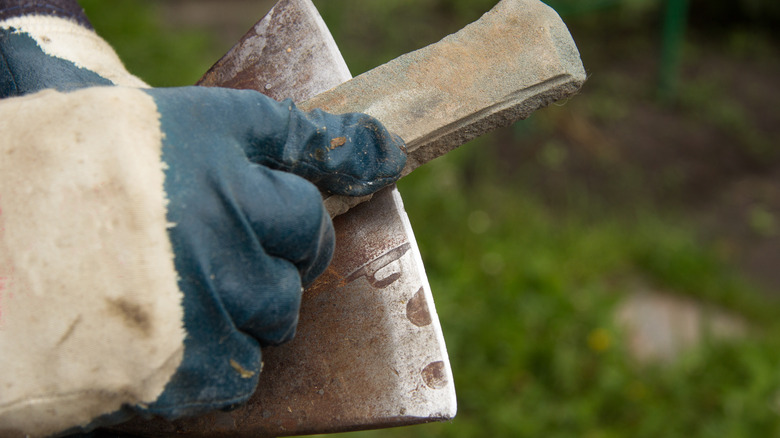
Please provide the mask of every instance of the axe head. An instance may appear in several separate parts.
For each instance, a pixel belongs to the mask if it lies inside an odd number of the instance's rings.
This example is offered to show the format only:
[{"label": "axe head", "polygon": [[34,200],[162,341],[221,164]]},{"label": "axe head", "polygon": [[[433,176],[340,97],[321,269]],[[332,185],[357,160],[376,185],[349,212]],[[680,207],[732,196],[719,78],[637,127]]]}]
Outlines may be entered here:
[{"label": "axe head", "polygon": [[[419,253],[398,192],[390,187],[354,209],[354,199],[327,198],[326,203],[332,214],[347,212],[333,221],[337,234],[337,251],[329,270],[304,294],[297,338],[287,345],[263,351],[266,365],[257,392],[249,403],[232,412],[173,422],[135,422],[122,430],[154,436],[276,436],[364,429],[450,419],[455,415],[456,405],[452,376],[441,330]],[[479,20],[439,42],[400,57],[348,81],[349,74],[328,31],[310,0],[283,0],[202,78],[201,85],[253,88],[278,99],[292,97],[303,108],[321,108],[331,112],[365,112],[376,117],[407,142],[409,157],[406,172],[496,127],[507,125],[550,103],[576,93],[585,79],[585,72],[571,36],[556,13],[539,0],[502,0]]]},{"label": "axe head", "polygon": [[[337,236],[336,253],[328,270],[304,293],[296,338],[286,345],[264,349],[264,368],[257,391],[248,403],[230,412],[220,412],[185,420],[136,420],[117,429],[142,436],[251,437],[299,435],[398,426],[453,419],[457,409],[453,380],[444,340],[417,245],[397,190],[392,186],[376,194],[373,199],[333,221]],[[311,0],[282,0],[200,79],[199,85],[254,89],[278,100],[288,98],[301,102],[352,78],[333,39]]]}]

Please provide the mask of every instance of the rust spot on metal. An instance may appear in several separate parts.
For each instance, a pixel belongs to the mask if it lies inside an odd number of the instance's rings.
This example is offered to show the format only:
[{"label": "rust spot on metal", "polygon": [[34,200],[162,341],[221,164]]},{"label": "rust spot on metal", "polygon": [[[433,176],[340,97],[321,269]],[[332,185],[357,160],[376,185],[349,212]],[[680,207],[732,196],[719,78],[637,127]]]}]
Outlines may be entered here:
[{"label": "rust spot on metal", "polygon": [[411,323],[419,327],[423,327],[432,324],[432,318],[427,305],[423,288],[420,288],[413,298],[407,303],[407,317]]},{"label": "rust spot on metal", "polygon": [[431,363],[423,369],[421,374],[426,385],[433,389],[442,389],[446,387],[448,383],[445,370],[445,365],[443,361],[437,361]]},{"label": "rust spot on metal", "polygon": [[399,279],[403,273],[395,272],[383,278],[379,278],[378,275],[382,269],[386,268],[391,264],[401,259],[411,248],[411,244],[407,242],[402,245],[392,249],[386,253],[372,260],[349,275],[346,280],[348,283],[354,281],[363,276],[365,276],[371,286],[378,289],[384,289]]}]

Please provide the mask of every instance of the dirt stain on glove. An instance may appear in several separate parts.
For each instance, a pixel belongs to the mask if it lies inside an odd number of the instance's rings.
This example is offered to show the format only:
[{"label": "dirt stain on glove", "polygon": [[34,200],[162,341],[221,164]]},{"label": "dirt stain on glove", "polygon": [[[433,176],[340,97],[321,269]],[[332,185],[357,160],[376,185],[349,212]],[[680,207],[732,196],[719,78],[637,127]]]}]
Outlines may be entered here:
[{"label": "dirt stain on glove", "polygon": [[346,137],[336,137],[330,141],[330,150],[333,150],[346,144],[347,140]]},{"label": "dirt stain on glove", "polygon": [[121,318],[129,327],[135,328],[142,332],[147,337],[152,329],[152,320],[146,309],[141,305],[122,298],[116,299],[106,299],[109,311]]},{"label": "dirt stain on glove", "polygon": [[232,368],[233,368],[240,374],[241,378],[246,379],[252,378],[255,374],[255,372],[253,371],[248,370],[244,368],[237,362],[234,359],[230,359],[230,364]]}]

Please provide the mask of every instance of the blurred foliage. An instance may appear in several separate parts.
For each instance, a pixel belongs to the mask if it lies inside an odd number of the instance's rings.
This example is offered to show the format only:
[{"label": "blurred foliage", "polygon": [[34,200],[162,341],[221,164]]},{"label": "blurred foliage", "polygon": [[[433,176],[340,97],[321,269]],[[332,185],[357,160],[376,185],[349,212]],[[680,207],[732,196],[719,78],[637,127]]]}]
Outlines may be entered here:
[{"label": "blurred foliage", "polygon": [[[474,180],[462,180],[463,168],[485,160],[489,138],[424,167],[400,184],[423,253],[453,366],[459,402],[459,415],[450,423],[346,435],[373,437],[447,436],[566,437],[671,437],[774,436],[780,432],[777,414],[780,391],[778,327],[774,320],[778,306],[767,306],[752,287],[730,269],[711,247],[702,244],[691,230],[652,211],[637,211],[621,218],[585,193],[573,193],[572,202],[563,209],[550,207],[536,195],[504,179],[480,173]],[[755,338],[739,344],[706,343],[668,366],[639,366],[628,356],[624,337],[613,316],[622,295],[637,288],[637,283],[688,294],[741,311],[760,329]]]},{"label": "blurred foliage", "polygon": [[714,32],[721,31],[724,26],[731,27],[735,25],[746,26],[758,26],[776,31],[780,21],[780,2],[773,0],[735,0],[723,2],[704,0],[691,0],[692,8],[697,12],[691,15],[691,20],[697,28],[710,30]]},{"label": "blurred foliage", "polygon": [[174,30],[165,25],[159,3],[151,0],[113,0],[109,2],[98,0],[78,0],[98,33],[110,42],[121,56],[129,71],[153,86],[178,86],[194,84],[201,76],[223,53],[216,53],[216,46],[208,35],[196,30]]},{"label": "blurred foliage", "polygon": [[[780,323],[775,319],[780,307],[735,269],[728,251],[702,240],[696,228],[667,206],[641,198],[650,184],[677,191],[687,175],[674,167],[646,177],[620,160],[621,150],[593,126],[619,126],[635,114],[638,103],[659,111],[649,100],[656,47],[651,35],[659,33],[663,0],[549,0],[550,4],[566,15],[593,78],[587,85],[587,95],[578,96],[567,105],[548,108],[527,121],[480,139],[420,169],[399,184],[420,245],[450,353],[459,401],[459,415],[453,422],[345,435],[349,437],[478,437],[780,437]],[[496,0],[316,0],[355,75],[455,31],[490,8]],[[613,317],[622,296],[638,288],[657,289],[695,297],[705,303],[729,309],[750,322],[750,337],[737,343],[707,341],[667,365],[639,365],[627,352],[627,339]],[[155,1],[82,0],[96,27],[116,48],[129,67],[155,86],[192,84],[221,53],[213,53],[208,36],[189,30],[171,30],[163,26]],[[679,106],[667,110],[689,122],[712,124],[728,136],[747,138],[757,157],[774,154],[773,139],[761,133],[745,109],[724,95],[717,71],[707,80],[682,86]],[[766,37],[740,27],[745,22],[767,27],[780,17],[777,0],[743,0],[717,3],[692,0],[693,23],[714,30],[719,19],[734,26],[722,31],[734,54],[763,57]],[[593,185],[572,171],[584,152],[610,175],[609,187]],[[750,227],[758,236],[777,233],[776,217],[758,205],[749,212]],[[624,71],[598,71],[598,66],[615,59],[635,60],[637,52],[645,55]],[[571,137],[587,143],[581,151],[570,147]],[[686,55],[698,59],[695,47],[687,46]],[[605,194],[619,192],[620,203]]]},{"label": "blurred foliage", "polygon": [[436,0],[360,1],[350,0],[326,0],[315,2],[322,16],[328,24],[354,75],[361,73],[402,54],[419,48],[434,42],[455,31],[477,18],[495,4],[495,0],[460,0],[456,1]]}]

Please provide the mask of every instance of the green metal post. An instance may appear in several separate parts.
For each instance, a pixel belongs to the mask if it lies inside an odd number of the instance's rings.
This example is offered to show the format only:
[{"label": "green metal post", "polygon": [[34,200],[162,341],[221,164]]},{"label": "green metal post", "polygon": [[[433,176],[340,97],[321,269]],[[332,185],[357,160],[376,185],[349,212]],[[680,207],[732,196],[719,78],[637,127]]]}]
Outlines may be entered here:
[{"label": "green metal post", "polygon": [[669,102],[675,99],[678,93],[682,46],[683,46],[689,4],[689,0],[666,0],[666,13],[663,27],[661,60],[659,76],[659,93],[662,100]]}]

